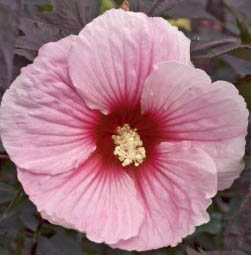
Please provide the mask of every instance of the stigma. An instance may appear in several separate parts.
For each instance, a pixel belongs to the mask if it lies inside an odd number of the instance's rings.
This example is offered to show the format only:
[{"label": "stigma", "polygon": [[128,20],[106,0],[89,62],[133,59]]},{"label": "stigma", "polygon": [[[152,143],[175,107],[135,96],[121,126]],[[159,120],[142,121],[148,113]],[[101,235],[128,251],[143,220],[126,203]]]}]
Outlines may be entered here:
[{"label": "stigma", "polygon": [[122,162],[122,166],[127,166],[133,163],[135,167],[139,166],[143,162],[146,157],[145,147],[144,149],[143,144],[143,143],[138,133],[137,134],[137,129],[131,129],[131,128],[128,124],[124,124],[123,126],[117,128],[117,135],[111,135],[115,145],[114,154],[114,155],[118,157],[118,159]]}]

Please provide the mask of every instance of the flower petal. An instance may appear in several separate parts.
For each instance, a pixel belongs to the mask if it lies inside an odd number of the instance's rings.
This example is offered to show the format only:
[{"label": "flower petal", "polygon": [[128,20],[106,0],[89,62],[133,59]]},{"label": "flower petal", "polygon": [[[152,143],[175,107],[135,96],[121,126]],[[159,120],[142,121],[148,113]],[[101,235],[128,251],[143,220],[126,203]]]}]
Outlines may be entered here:
[{"label": "flower petal", "polygon": [[135,180],[137,189],[146,210],[146,216],[141,228],[138,236],[126,241],[121,241],[111,247],[119,248],[129,250],[136,250],[140,251],[160,248],[166,246],[176,246],[186,236],[194,232],[196,226],[200,225],[209,221],[209,216],[206,211],[207,208],[211,202],[210,198],[216,194],[217,188],[217,177],[215,164],[208,154],[201,149],[191,146],[191,142],[183,142],[181,143],[163,143],[157,147],[153,157],[143,165],[140,169],[135,171]]},{"label": "flower petal", "polygon": [[70,75],[77,90],[81,95],[86,103],[90,108],[99,110],[106,114],[110,112],[113,107],[119,104],[127,103],[132,106],[138,104],[140,99],[143,87],[144,81],[151,71],[154,64],[169,60],[175,60],[186,64],[190,64],[190,40],[166,21],[160,18],[150,18],[142,13],[127,12],[121,10],[111,10],[102,15],[86,26],[80,33],[73,46],[69,56],[69,65]]},{"label": "flower petal", "polygon": [[67,74],[67,56],[72,43],[75,37],[71,36],[57,42],[47,44],[40,49],[39,54],[33,64],[23,69],[21,74],[12,84],[9,90],[4,94],[1,106],[0,114],[1,118],[0,127],[2,141],[4,146],[11,158],[19,168],[41,173],[56,174],[72,170],[78,167],[95,149],[95,144],[91,135],[91,129],[100,113],[90,111],[83,102],[76,92]]},{"label": "flower petal", "polygon": [[223,190],[231,186],[234,180],[237,179],[244,168],[244,161],[243,159],[245,152],[244,148],[246,143],[245,136],[241,135],[231,139],[227,139],[216,143],[214,141],[205,143],[203,142],[195,142],[194,144],[203,148],[214,160],[216,164],[218,173],[218,190]]},{"label": "flower petal", "polygon": [[88,238],[96,242],[105,242],[110,244],[136,236],[142,223],[144,215],[144,210],[136,196],[136,191],[133,180],[127,174],[122,167],[111,164],[104,165],[98,154],[94,153],[86,162],[83,166],[73,172],[59,175],[39,175],[18,169],[18,177],[22,184],[26,192],[44,218],[48,219],[51,223],[62,225],[69,228],[73,228],[82,232],[86,232]]},{"label": "flower petal", "polygon": [[[244,139],[247,133],[248,113],[245,102],[242,97],[238,94],[238,90],[230,83],[222,81],[211,83],[210,79],[204,71],[173,62],[168,62],[159,65],[155,71],[150,75],[146,82],[142,97],[142,109],[143,113],[151,113],[156,115],[163,127],[164,139],[167,141],[175,141],[188,140],[192,141],[196,146],[200,145],[215,161],[217,166],[219,181],[219,189],[228,187],[244,168],[241,159],[244,153],[245,147]],[[238,147],[231,147],[236,145],[238,143]]]}]

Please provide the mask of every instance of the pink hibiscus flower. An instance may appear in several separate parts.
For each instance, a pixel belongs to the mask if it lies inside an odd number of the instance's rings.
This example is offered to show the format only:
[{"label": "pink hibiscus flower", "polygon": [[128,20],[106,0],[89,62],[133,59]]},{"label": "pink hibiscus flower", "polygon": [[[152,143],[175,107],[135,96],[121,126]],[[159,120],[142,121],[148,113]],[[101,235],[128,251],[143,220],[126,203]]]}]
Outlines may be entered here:
[{"label": "pink hibiscus flower", "polygon": [[88,238],[96,242],[104,242],[113,247],[130,250],[146,250],[175,245],[195,230],[195,226],[208,222],[209,218],[206,210],[218,189],[228,188],[243,169],[242,162],[244,150],[248,111],[242,97],[231,83],[220,81],[212,83],[206,73],[192,66],[189,53],[190,41],[184,35],[162,18],[148,18],[145,14],[128,12],[120,10],[111,10],[96,19],[84,28],[78,36],[70,36],[57,42],[47,44],[41,48],[33,64],[22,69],[22,73],[13,83],[3,98],[1,108],[1,136],[5,147],[18,169],[18,177],[27,193],[43,217],[53,223],[85,232]]}]

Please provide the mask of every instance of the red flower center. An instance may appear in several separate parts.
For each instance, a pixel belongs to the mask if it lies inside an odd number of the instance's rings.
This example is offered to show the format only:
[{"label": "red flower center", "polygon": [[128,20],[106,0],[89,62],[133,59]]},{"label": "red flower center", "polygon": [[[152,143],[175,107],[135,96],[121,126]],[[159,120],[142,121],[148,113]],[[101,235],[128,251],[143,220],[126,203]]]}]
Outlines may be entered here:
[{"label": "red flower center", "polygon": [[146,152],[146,159],[150,159],[148,158],[151,157],[151,150],[155,145],[160,143],[163,139],[163,132],[161,128],[160,122],[152,114],[148,114],[142,115],[140,105],[132,108],[127,106],[122,105],[112,110],[110,114],[106,115],[100,114],[100,118],[96,127],[94,135],[96,141],[97,147],[97,151],[102,157],[105,162],[110,163],[115,161],[121,165],[121,163],[118,159],[114,154],[115,146],[116,146],[111,136],[117,135],[117,131],[119,127],[123,127],[125,124],[129,125],[131,129],[136,129],[139,136],[142,142]]}]

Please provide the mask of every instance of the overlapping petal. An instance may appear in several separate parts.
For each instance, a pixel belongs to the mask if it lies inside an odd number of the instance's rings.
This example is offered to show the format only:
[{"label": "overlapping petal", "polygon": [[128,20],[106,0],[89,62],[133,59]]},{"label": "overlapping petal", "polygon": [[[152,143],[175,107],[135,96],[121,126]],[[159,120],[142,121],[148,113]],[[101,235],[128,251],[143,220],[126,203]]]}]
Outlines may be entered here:
[{"label": "overlapping petal", "polygon": [[94,140],[92,136],[91,129],[99,115],[98,113],[89,110],[81,99],[77,94],[69,79],[68,72],[67,58],[70,47],[75,38],[74,36],[70,36],[55,43],[49,43],[42,47],[34,63],[23,69],[21,74],[13,83],[10,88],[3,97],[0,111],[1,117],[0,127],[2,140],[11,158],[16,164],[20,168],[39,173],[56,174],[69,171],[79,167],[96,147]]},{"label": "overlapping petal", "polygon": [[196,145],[200,146],[210,154],[216,162],[219,179],[219,190],[228,187],[239,174],[242,169],[242,157],[244,153],[244,140],[247,130],[247,126],[248,112],[243,98],[239,96],[238,91],[232,84],[222,81],[216,82],[212,84],[206,73],[201,70],[177,63],[173,62],[168,62],[159,65],[155,71],[148,78],[143,92],[142,101],[142,109],[143,113],[152,113],[159,117],[163,130],[165,141],[173,141],[190,140]]},{"label": "overlapping petal", "polygon": [[163,19],[159,18],[150,18],[141,13],[126,12],[122,10],[110,10],[86,26],[75,41],[69,56],[69,65],[70,75],[77,90],[87,104],[92,109],[99,110],[106,114],[112,111],[112,109],[118,105],[125,104],[133,106],[138,104],[140,99],[145,80],[151,71],[154,64],[169,60],[175,60],[185,64],[191,64],[189,55],[190,43],[189,39]]},{"label": "overlapping petal", "polygon": [[200,148],[193,147],[190,142],[183,142],[181,143],[163,143],[157,147],[151,156],[151,160],[147,161],[140,169],[136,170],[132,177],[135,181],[136,185],[141,201],[144,206],[146,211],[146,215],[138,236],[126,241],[121,241],[112,246],[114,247],[129,250],[136,250],[140,251],[159,248],[166,246],[175,246],[180,242],[182,238],[190,234],[195,230],[195,226],[200,225],[209,221],[209,217],[206,210],[211,202],[210,198],[215,195],[217,188],[217,176],[216,167],[210,156]]},{"label": "overlapping petal", "polygon": [[214,160],[217,166],[218,176],[218,189],[223,190],[231,186],[234,180],[239,177],[244,168],[244,162],[243,158],[245,153],[245,143],[246,145],[245,135],[241,135],[231,139],[225,139],[216,143],[213,141],[209,141],[205,143],[203,142],[195,142],[201,147],[209,153]]},{"label": "overlapping petal", "polygon": [[29,195],[30,199],[36,204],[39,212],[52,223],[62,225],[69,228],[73,228],[86,233],[88,238],[96,242],[105,242],[108,244],[112,244],[122,240],[128,239],[137,235],[144,218],[144,211],[143,207],[138,200],[134,183],[121,166],[114,164],[110,164],[104,165],[98,153],[94,153],[84,164],[74,171],[57,175],[37,174],[31,173],[19,169],[18,174],[19,179],[23,185],[24,189]]}]

